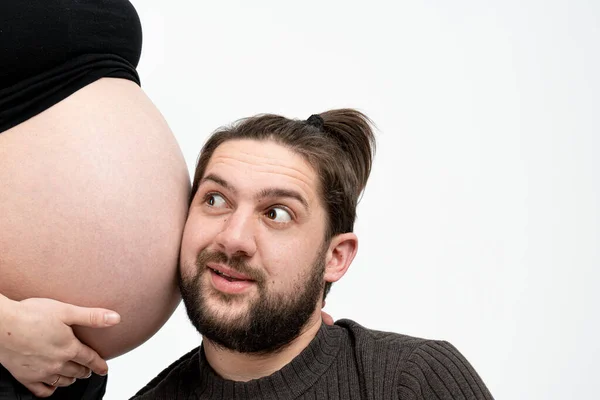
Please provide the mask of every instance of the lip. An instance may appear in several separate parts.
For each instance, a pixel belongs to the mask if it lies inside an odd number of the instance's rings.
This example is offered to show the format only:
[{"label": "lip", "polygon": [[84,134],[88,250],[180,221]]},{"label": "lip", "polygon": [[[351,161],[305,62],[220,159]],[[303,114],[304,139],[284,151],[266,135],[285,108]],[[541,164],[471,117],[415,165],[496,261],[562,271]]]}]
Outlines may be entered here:
[{"label": "lip", "polygon": [[[248,291],[251,287],[255,285],[255,281],[249,280],[243,274],[235,273],[230,269],[219,265],[215,266],[207,266],[209,271],[210,280],[214,289],[224,293],[235,295],[239,295]],[[241,279],[232,281],[220,275],[216,271],[226,274],[236,279]]]},{"label": "lip", "polygon": [[248,281],[253,281],[251,278],[232,269],[223,265],[219,264],[212,263],[208,263],[207,266],[208,268],[229,276],[236,279]]}]

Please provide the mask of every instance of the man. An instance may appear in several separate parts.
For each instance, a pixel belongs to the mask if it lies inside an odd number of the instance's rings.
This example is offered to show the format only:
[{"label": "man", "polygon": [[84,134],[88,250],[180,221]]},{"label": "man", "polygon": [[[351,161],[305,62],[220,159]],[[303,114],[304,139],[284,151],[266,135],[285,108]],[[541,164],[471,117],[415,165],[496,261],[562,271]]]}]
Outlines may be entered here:
[{"label": "man", "polygon": [[191,321],[203,337],[203,343],[169,367],[137,394],[137,399],[492,399],[491,395],[478,375],[462,355],[449,343],[369,330],[350,320],[341,320],[331,327],[321,322],[321,308],[330,286],[344,275],[356,254],[358,240],[353,231],[357,201],[366,184],[370,172],[375,142],[368,118],[354,109],[328,111],[302,122],[270,114],[249,118],[214,133],[203,147],[196,169],[192,191],[193,197],[182,241],[180,272],[180,289]]}]

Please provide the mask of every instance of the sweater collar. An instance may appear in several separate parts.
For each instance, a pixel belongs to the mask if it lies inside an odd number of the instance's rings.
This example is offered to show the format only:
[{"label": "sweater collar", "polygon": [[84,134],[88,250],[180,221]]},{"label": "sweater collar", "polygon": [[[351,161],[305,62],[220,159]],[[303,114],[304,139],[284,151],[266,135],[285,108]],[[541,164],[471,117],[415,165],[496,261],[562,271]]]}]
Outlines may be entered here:
[{"label": "sweater collar", "polygon": [[210,366],[205,356],[203,345],[199,350],[200,382],[195,391],[199,398],[229,399],[233,398],[237,399],[294,398],[300,395],[315,384],[318,379],[326,372],[339,352],[343,333],[343,328],[322,324],[316,336],[305,349],[288,364],[278,371],[268,376],[246,382],[238,382],[224,379],[218,376]]}]

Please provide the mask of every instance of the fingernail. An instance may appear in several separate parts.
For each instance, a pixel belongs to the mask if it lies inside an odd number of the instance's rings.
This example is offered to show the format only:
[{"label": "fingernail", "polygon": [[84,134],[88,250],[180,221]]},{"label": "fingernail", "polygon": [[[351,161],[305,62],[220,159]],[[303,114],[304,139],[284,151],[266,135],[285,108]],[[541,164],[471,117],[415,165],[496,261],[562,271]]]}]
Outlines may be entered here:
[{"label": "fingernail", "polygon": [[100,372],[99,375],[104,376],[106,376],[108,372],[108,370],[104,370]]},{"label": "fingernail", "polygon": [[110,325],[116,324],[120,322],[120,315],[114,312],[109,312],[104,314],[104,323]]}]

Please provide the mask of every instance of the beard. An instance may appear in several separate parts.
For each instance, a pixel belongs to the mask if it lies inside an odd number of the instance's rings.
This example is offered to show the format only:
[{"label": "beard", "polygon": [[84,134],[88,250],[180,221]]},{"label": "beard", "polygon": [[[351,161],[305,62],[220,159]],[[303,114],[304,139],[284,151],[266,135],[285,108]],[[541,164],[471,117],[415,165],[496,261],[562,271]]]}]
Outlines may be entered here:
[{"label": "beard", "polygon": [[[179,286],[189,319],[201,335],[220,347],[242,353],[268,354],[277,352],[297,338],[301,333],[322,297],[324,288],[325,252],[326,248],[322,248],[309,271],[296,282],[293,289],[286,293],[272,293],[267,288],[268,279],[262,271],[247,264],[243,257],[235,256],[230,258],[221,252],[210,252],[205,249],[198,256],[195,266],[196,274],[192,277],[184,277],[179,272]],[[236,318],[213,311],[209,306],[209,297],[218,298],[223,304],[231,304],[235,301],[246,301],[238,295],[222,293],[209,285],[203,285],[202,277],[210,271],[207,267],[208,262],[222,263],[252,279],[258,290],[258,297],[248,302],[246,315]],[[192,270],[189,265],[186,270]]]}]

